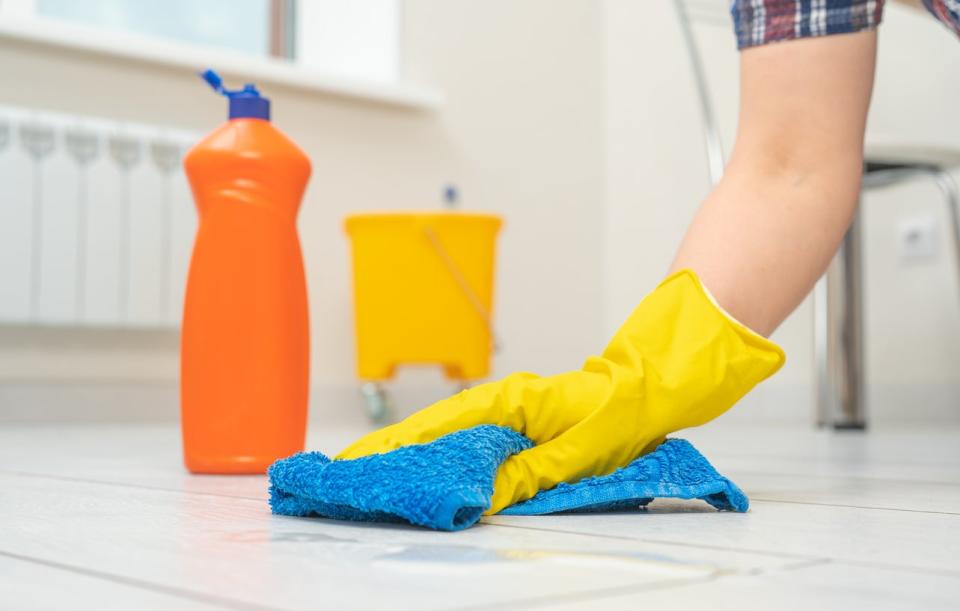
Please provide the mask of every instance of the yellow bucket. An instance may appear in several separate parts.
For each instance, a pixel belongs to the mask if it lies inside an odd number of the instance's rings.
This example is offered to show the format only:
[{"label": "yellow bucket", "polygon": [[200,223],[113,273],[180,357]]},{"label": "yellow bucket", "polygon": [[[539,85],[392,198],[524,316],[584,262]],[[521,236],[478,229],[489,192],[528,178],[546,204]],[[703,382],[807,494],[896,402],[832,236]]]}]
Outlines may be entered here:
[{"label": "yellow bucket", "polygon": [[358,376],[363,380],[382,381],[392,377],[398,364],[440,364],[449,379],[468,381],[488,376],[494,339],[491,321],[493,294],[496,237],[503,222],[497,215],[451,212],[364,213],[348,216],[344,224],[352,244],[354,297]]}]

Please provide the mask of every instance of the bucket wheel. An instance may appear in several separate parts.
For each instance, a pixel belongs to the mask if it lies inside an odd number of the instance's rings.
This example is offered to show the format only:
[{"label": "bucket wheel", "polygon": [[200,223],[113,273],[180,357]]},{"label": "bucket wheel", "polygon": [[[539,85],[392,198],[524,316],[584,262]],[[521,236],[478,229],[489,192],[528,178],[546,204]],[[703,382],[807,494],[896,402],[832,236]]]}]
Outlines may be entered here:
[{"label": "bucket wheel", "polygon": [[367,415],[372,424],[381,426],[389,423],[393,420],[394,412],[392,402],[387,391],[382,384],[374,382],[368,382],[361,385],[360,392],[363,398]]}]

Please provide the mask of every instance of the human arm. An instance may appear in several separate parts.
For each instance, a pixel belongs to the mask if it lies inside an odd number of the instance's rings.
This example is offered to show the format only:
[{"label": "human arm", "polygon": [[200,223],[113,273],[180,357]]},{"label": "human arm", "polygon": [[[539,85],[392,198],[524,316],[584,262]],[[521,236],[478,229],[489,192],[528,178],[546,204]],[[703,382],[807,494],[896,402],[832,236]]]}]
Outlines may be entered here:
[{"label": "human arm", "polygon": [[726,411],[743,395],[781,366],[784,354],[765,338],[796,307],[825,267],[843,235],[856,204],[861,169],[863,132],[872,83],[876,35],[870,31],[749,48],[741,56],[741,109],[738,136],[726,175],[698,212],[675,258],[671,275],[642,302],[600,355],[588,358],[582,369],[547,378],[521,373],[462,392],[411,416],[405,421],[366,436],[342,452],[338,458],[351,458],[431,440],[443,434],[479,424],[502,424],[526,434],[538,445],[507,460],[498,471],[490,514],[560,482],[611,472],[657,444],[669,432],[702,424]]}]

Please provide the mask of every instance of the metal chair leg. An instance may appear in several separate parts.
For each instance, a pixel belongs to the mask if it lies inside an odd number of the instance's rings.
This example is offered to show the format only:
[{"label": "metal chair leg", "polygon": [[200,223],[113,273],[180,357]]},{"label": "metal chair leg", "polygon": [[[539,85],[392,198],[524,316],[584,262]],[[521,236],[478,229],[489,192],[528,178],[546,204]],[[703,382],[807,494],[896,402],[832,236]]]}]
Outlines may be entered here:
[{"label": "metal chair leg", "polygon": [[960,288],[960,190],[955,179],[950,172],[942,168],[940,168],[931,172],[937,185],[944,196],[952,229],[954,248],[956,269],[958,280],[958,288]]},{"label": "metal chair leg", "polygon": [[724,172],[725,160],[718,124],[711,101],[711,97],[701,54],[692,27],[691,19],[687,12],[687,8],[682,0],[673,0],[684,44],[686,48],[698,99],[700,103],[703,132],[707,154],[708,168],[711,184],[716,185],[720,180]]},{"label": "metal chair leg", "polygon": [[[840,429],[865,430],[867,422],[864,397],[862,259],[860,217],[859,208],[835,258],[815,289],[815,305],[814,324],[817,389],[817,420],[819,425]],[[910,164],[887,164],[889,168],[867,173],[864,186],[877,187],[895,183],[913,176],[927,174],[933,178],[943,195],[947,206],[953,240],[959,288],[960,284],[960,190],[955,179],[946,169],[934,166]]]},{"label": "metal chair leg", "polygon": [[815,290],[815,318],[814,322],[817,387],[817,414],[818,424],[840,430],[862,430],[866,428],[862,334],[863,316],[862,250],[859,205],[840,249]]}]

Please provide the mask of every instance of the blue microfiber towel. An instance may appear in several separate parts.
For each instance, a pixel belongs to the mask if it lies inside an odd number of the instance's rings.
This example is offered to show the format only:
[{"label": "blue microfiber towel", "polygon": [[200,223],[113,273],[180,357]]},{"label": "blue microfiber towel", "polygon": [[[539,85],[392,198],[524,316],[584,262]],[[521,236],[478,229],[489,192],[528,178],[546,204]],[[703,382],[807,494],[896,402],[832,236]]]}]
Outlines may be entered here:
[{"label": "blue microfiber towel", "polygon": [[[460,530],[475,524],[490,504],[496,470],[507,457],[533,446],[528,438],[506,427],[483,425],[449,434],[427,444],[402,447],[393,451],[352,460],[333,461],[319,452],[300,453],[274,463],[269,470],[271,508],[275,514],[294,516],[317,516],[356,521],[406,522],[440,530]],[[688,441],[669,438],[653,452],[608,475],[588,478],[572,484],[563,483],[502,511],[500,515],[538,515],[561,512],[636,509],[657,498],[702,499],[718,509],[743,512],[748,509],[748,499],[738,487],[718,473]]]}]

